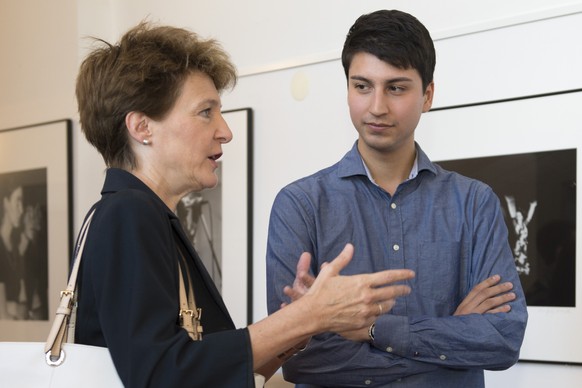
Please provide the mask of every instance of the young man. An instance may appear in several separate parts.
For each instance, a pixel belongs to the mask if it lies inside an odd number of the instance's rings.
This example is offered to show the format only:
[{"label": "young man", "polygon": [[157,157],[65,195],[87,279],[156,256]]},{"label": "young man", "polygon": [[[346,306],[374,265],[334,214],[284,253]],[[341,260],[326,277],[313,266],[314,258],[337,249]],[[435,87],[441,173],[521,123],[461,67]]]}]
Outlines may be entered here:
[{"label": "young man", "polygon": [[386,269],[407,268],[415,271],[416,277],[409,282],[412,294],[397,300],[389,314],[381,315],[368,330],[314,336],[305,349],[285,363],[285,379],[308,386],[335,387],[484,387],[484,369],[506,369],[517,361],[527,321],[525,300],[507,238],[507,230],[497,196],[485,184],[442,169],[431,162],[413,138],[421,114],[430,110],[434,92],[433,74],[435,63],[434,47],[428,31],[416,18],[403,12],[383,10],[361,16],[350,29],[342,52],[342,62],[347,78],[349,112],[359,136],[353,148],[335,165],[288,185],[278,195],[272,208],[267,253],[268,306],[270,314],[290,301],[283,290],[284,285],[309,286],[309,276],[295,278],[296,257],[305,251],[312,254],[310,268],[301,262],[297,268],[316,276],[322,263],[336,256],[348,241],[355,245],[354,258],[343,274],[367,273]]}]

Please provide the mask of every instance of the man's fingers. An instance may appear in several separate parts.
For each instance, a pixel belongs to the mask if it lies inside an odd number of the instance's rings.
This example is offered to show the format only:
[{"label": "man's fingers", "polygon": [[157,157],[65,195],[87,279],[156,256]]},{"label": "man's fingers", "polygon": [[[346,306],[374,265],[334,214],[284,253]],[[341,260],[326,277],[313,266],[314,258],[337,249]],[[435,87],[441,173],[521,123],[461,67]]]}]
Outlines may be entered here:
[{"label": "man's fingers", "polygon": [[484,313],[507,312],[510,310],[510,306],[505,304],[516,299],[516,294],[512,292],[509,292],[513,287],[512,283],[507,282],[484,289],[473,295],[473,299],[469,299],[469,295],[459,306],[454,315],[464,315],[474,313],[482,314]]},{"label": "man's fingers", "polygon": [[296,269],[297,270],[297,274],[301,274],[309,272],[311,259],[311,254],[307,252],[303,252],[305,253],[302,253],[298,261]]},{"label": "man's fingers", "polygon": [[297,266],[296,278],[294,282],[294,286],[301,288],[303,292],[306,292],[308,288],[312,285],[315,278],[309,273],[311,260],[311,254],[305,251],[300,257]]},{"label": "man's fingers", "polygon": [[488,288],[498,283],[501,279],[500,275],[495,274],[477,285],[475,288],[477,290]]},{"label": "man's fingers", "polygon": [[462,303],[469,303],[475,298],[483,291],[488,289],[498,283],[501,279],[499,275],[493,275],[477,285],[472,289]]},{"label": "man's fingers", "polygon": [[505,305],[503,305],[491,310],[490,310],[485,313],[492,313],[490,314],[499,313],[506,313],[510,311],[511,311],[511,306],[507,304]]},{"label": "man's fingers", "polygon": [[315,279],[313,276],[308,273],[304,273],[299,275],[298,274],[298,278],[307,289],[311,287],[312,286]]},{"label": "man's fingers", "polygon": [[513,288],[513,284],[509,282],[498,284],[501,279],[499,275],[493,275],[477,285],[470,292],[465,298],[459,307],[466,306],[478,306],[484,301],[494,296],[508,291]]},{"label": "man's fingers", "polygon": [[507,292],[513,289],[513,284],[510,282],[506,282],[493,287],[492,287],[486,291],[486,294],[491,297],[492,296]]},{"label": "man's fingers", "polygon": [[516,297],[516,293],[508,293],[500,295],[488,299],[481,304],[482,313],[489,312],[509,302],[513,301]]},{"label": "man's fingers", "polygon": [[352,244],[348,243],[341,252],[334,260],[329,263],[324,263],[321,268],[319,277],[323,275],[328,276],[333,276],[339,274],[340,271],[347,266],[347,264],[351,261],[354,252],[354,248]]}]

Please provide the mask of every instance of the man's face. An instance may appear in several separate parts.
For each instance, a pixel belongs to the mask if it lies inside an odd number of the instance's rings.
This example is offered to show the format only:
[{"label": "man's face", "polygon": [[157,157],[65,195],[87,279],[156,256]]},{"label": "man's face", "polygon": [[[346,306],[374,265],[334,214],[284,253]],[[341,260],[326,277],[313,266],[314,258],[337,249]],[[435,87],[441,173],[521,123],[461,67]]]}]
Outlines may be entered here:
[{"label": "man's face", "polygon": [[362,52],[356,54],[353,58],[349,69],[348,80],[348,102],[351,119],[359,135],[358,147],[363,156],[375,152],[384,154],[393,153],[403,149],[414,149],[414,132],[422,113],[427,111],[431,108],[434,89],[433,82],[424,90],[422,86],[422,81],[417,69],[402,69],[395,67],[371,54]]}]

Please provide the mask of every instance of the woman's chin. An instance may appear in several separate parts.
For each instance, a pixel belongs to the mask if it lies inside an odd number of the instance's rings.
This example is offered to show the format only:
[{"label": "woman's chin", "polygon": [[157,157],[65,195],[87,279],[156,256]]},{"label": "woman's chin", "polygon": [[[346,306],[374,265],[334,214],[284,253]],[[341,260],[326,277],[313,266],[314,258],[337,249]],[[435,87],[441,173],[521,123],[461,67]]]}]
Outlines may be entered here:
[{"label": "woman's chin", "polygon": [[211,189],[215,188],[218,184],[219,181],[217,176],[214,174],[212,174],[212,177],[209,177],[202,182],[202,189]]}]

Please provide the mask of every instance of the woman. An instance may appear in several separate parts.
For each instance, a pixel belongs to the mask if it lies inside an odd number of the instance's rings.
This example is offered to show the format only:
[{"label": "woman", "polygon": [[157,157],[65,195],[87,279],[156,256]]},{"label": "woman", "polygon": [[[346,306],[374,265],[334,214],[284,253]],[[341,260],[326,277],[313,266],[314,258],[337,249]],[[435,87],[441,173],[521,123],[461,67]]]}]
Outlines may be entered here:
[{"label": "woman", "polygon": [[[405,285],[380,286],[412,277],[411,271],[396,271],[342,278],[338,273],[351,259],[353,248],[349,244],[339,257],[327,265],[305,295],[274,314],[243,329],[236,329],[219,294],[184,232],[175,213],[178,200],[188,193],[214,187],[217,183],[215,172],[224,144],[231,140],[232,135],[221,114],[220,91],[235,85],[236,73],[226,54],[215,41],[199,39],[194,33],[181,29],[141,23],[123,36],[119,44],[103,46],[90,53],[81,66],[76,89],[82,129],[87,139],[102,155],[108,168],[100,201],[94,205],[95,212],[89,230],[80,270],[76,334],[76,342],[108,347],[120,377],[126,387],[253,387],[253,372],[269,376],[313,334],[326,331],[345,331],[369,326],[380,313],[388,311],[397,297],[410,291]],[[187,264],[187,270],[191,277],[197,306],[202,309],[203,340],[194,342],[178,324],[178,265],[183,256]],[[305,254],[298,265],[301,278],[309,259]]]}]

